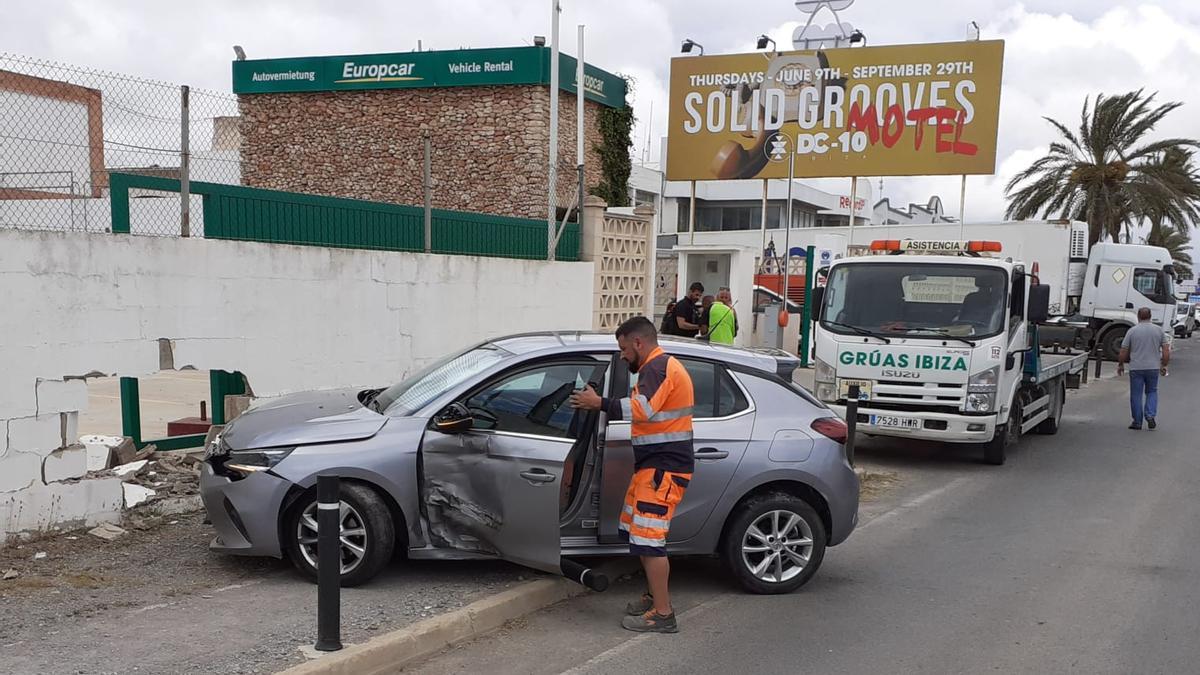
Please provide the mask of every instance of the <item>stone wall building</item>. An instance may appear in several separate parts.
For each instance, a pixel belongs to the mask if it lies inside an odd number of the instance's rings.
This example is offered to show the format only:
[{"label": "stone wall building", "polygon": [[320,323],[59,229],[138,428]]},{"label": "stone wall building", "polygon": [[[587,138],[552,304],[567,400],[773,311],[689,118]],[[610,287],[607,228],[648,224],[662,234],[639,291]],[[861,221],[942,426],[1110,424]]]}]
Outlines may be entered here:
[{"label": "stone wall building", "polygon": [[[535,218],[546,218],[550,115],[549,87],[540,71],[524,78],[506,73],[496,81],[531,80],[508,84],[446,84],[447,73],[435,69],[462,63],[483,53],[482,62],[519,63],[521,55],[549,59],[541,47],[506,50],[476,50],[460,52],[424,52],[390,57],[417,61],[412,71],[425,73],[420,79],[402,78],[392,89],[371,81],[372,88],[320,90],[306,80],[272,83],[271,89],[306,89],[301,91],[246,91],[264,88],[257,79],[239,88],[238,67],[275,72],[294,67],[289,62],[309,59],[235,62],[235,84],[241,112],[241,149],[245,184],[249,186],[413,205],[423,205],[423,136],[428,133],[431,144],[432,206],[439,208]],[[576,188],[576,98],[573,90],[559,92],[558,196],[560,208],[572,203]],[[589,77],[585,105],[585,185],[591,189],[601,181],[599,116],[603,103],[593,99],[593,78]],[[624,83],[613,76],[600,87],[620,88],[619,104],[624,106]],[[570,68],[562,67],[562,82],[574,84],[573,58]],[[325,88],[352,86],[334,78]],[[369,57],[328,57],[343,63]],[[323,71],[316,69],[314,79],[319,83]],[[428,67],[417,57],[430,57]],[[333,77],[342,72],[334,62]]]}]

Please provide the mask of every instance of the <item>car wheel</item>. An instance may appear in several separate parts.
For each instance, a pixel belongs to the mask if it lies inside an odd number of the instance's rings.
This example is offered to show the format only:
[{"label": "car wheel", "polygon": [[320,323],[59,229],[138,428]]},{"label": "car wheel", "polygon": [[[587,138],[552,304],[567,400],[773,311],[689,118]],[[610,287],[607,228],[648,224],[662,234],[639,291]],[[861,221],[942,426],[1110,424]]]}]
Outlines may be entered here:
[{"label": "car wheel", "polygon": [[996,465],[1003,465],[1006,460],[1008,450],[1019,441],[1021,416],[1019,403],[1015,399],[1010,408],[1010,413],[1006,423],[996,428],[992,440],[982,444],[984,460],[987,464]]},{"label": "car wheel", "polygon": [[1112,361],[1116,361],[1119,355],[1122,341],[1128,330],[1127,326],[1118,326],[1112,328],[1103,335],[1101,339],[1101,349],[1104,359]]},{"label": "car wheel", "polygon": [[[342,482],[339,514],[340,522],[341,586],[356,586],[370,580],[391,560],[395,544],[395,524],[386,503],[373,489],[363,485]],[[290,509],[284,526],[285,546],[290,559],[296,568],[314,581],[317,577],[318,546],[317,541],[317,496],[315,490],[310,490]]]},{"label": "car wheel", "polygon": [[804,585],[817,571],[822,561],[827,541],[827,534],[823,523],[816,511],[805,500],[783,493],[773,493],[748,499],[733,512],[722,541],[722,557],[738,584],[749,592],[757,594],[780,594],[792,592]]},{"label": "car wheel", "polygon": [[1051,399],[1049,403],[1049,416],[1036,426],[1036,430],[1039,434],[1048,435],[1056,435],[1060,426],[1063,410],[1065,406],[1065,395],[1066,397],[1065,384],[1059,383],[1050,393]]}]

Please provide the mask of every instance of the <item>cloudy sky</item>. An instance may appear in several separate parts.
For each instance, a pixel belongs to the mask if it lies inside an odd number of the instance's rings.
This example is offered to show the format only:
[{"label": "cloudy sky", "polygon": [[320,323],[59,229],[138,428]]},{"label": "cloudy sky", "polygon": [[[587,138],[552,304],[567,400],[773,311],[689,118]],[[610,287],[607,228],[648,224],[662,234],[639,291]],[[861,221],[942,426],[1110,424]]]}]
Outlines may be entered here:
[{"label": "cloudy sky", "polygon": [[[8,3],[0,30],[0,50],[228,92],[231,44],[243,45],[251,58],[410,50],[420,41],[428,49],[531,44],[533,35],[549,33],[550,0],[446,0],[438,2],[367,0],[210,0],[186,3],[139,0],[43,0]],[[983,38],[1007,40],[996,177],[971,177],[966,202],[967,220],[998,219],[1004,207],[1002,186],[1011,175],[1041,152],[1052,135],[1042,115],[1075,121],[1085,96],[1143,88],[1188,105],[1170,119],[1161,132],[1200,138],[1200,8],[1198,0],[1119,2],[1112,0],[1045,0],[1017,3],[1001,0],[859,0],[841,16],[865,32],[871,45],[965,39],[969,21],[979,22]],[[636,78],[636,151],[640,157],[649,134],[651,163],[658,161],[658,138],[666,129],[666,85],[670,58],[677,55],[681,39],[691,38],[705,45],[707,54],[751,51],[757,34],[768,32],[785,48],[802,17],[790,0],[562,0],[563,49],[575,53],[575,25],[587,24],[587,61]],[[895,202],[926,201],[931,194],[941,194],[950,213],[958,211],[958,178],[895,178],[885,180],[883,194]],[[823,11],[817,23],[833,20]]]}]

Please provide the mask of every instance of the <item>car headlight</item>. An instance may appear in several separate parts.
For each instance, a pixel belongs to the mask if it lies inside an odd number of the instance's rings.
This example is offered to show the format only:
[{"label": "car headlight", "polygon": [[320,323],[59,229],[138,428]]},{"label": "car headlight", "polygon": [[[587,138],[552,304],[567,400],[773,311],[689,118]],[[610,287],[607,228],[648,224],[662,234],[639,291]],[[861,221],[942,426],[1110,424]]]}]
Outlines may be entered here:
[{"label": "car headlight", "polygon": [[819,401],[828,403],[837,401],[838,395],[837,389],[834,383],[830,382],[821,382],[816,385],[815,390],[815,394]]},{"label": "car headlight", "polygon": [[973,393],[994,393],[997,389],[1000,371],[1000,366],[993,367],[970,376],[968,383],[968,392]]},{"label": "car headlight", "polygon": [[833,383],[835,380],[835,368],[819,359],[814,359],[814,381],[821,383]]},{"label": "car headlight", "polygon": [[995,396],[994,392],[987,393],[969,393],[966,400],[966,411],[971,412],[991,412],[994,406]]},{"label": "car headlight", "polygon": [[273,467],[289,455],[296,448],[276,448],[256,450],[230,451],[223,468],[245,474],[267,470]]}]

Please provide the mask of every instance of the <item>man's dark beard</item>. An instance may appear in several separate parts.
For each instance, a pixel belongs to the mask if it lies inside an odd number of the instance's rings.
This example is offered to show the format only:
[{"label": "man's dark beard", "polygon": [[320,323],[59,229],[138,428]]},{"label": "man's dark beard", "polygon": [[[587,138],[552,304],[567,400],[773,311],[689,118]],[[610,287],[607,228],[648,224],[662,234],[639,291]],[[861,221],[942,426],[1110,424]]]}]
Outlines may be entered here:
[{"label": "man's dark beard", "polygon": [[640,354],[638,355],[633,362],[628,362],[628,369],[631,374],[636,374],[640,368],[641,362]]}]

